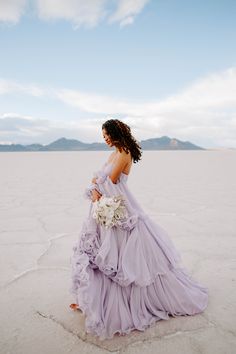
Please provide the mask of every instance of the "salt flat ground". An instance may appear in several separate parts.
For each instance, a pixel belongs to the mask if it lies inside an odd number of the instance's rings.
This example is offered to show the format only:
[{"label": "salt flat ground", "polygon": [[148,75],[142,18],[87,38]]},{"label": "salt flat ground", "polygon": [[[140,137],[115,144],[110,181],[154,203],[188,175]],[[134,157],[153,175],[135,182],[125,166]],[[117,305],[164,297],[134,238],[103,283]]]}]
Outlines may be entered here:
[{"label": "salt flat ground", "polygon": [[235,288],[236,264],[236,151],[226,150],[224,151],[143,151],[141,163],[134,164],[127,183],[146,212],[167,231],[181,254],[184,264],[195,279],[209,288],[209,304],[204,313],[193,316],[173,318],[167,321],[160,321],[154,326],[143,332],[136,331],[127,336],[117,336],[111,340],[100,341],[85,333],[83,315],[78,311],[71,310],[68,305],[75,300],[69,292],[70,282],[70,258],[73,244],[78,238],[83,219],[87,216],[90,202],[83,198],[83,190],[90,182],[94,171],[98,170],[107,159],[111,152],[48,152],[0,153],[0,260],[0,302],[1,310],[0,333],[1,353],[27,354],[102,353],[112,352],[129,354],[130,353],[199,353],[230,354],[234,352],[236,345],[236,292]]}]

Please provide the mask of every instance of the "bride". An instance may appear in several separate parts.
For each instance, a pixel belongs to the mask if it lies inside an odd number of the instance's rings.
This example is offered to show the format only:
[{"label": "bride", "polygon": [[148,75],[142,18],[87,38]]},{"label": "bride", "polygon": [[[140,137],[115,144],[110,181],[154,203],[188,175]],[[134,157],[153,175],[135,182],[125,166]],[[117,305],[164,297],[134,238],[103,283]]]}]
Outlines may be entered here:
[{"label": "bride", "polygon": [[[107,162],[103,164],[100,170],[96,171],[90,185],[85,189],[84,196],[91,202],[87,218],[83,222],[79,237],[74,246],[70,261],[71,261],[72,276],[70,292],[75,296],[75,302],[69,306],[74,310],[81,310],[85,315],[85,325],[87,333],[91,333],[101,339],[112,338],[115,333],[122,335],[127,334],[134,330],[143,331],[152,324],[160,320],[167,320],[171,317],[194,315],[204,311],[208,303],[208,289],[197,282],[181,264],[181,256],[166,231],[148,216],[129,189],[127,183],[132,164],[138,162],[141,158],[141,148],[133,136],[128,125],[117,119],[109,119],[102,126],[103,137],[108,147],[115,147]],[[95,201],[99,201],[102,195],[109,197],[121,195],[125,198],[128,215],[123,222],[110,228],[106,228],[98,223],[93,217],[93,206]]]}]

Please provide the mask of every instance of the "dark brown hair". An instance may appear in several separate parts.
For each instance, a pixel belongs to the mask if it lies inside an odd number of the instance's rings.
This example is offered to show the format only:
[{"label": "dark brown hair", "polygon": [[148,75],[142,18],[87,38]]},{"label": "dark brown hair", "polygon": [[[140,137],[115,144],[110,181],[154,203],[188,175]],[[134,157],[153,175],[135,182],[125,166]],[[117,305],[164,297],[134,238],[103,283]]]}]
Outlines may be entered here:
[{"label": "dark brown hair", "polygon": [[141,158],[142,153],[141,148],[136,139],[132,136],[130,127],[128,125],[121,121],[117,119],[109,119],[102,125],[102,129],[105,129],[107,134],[108,134],[113,144],[121,151],[122,149],[128,154],[129,150],[130,152],[134,163],[138,162]]}]

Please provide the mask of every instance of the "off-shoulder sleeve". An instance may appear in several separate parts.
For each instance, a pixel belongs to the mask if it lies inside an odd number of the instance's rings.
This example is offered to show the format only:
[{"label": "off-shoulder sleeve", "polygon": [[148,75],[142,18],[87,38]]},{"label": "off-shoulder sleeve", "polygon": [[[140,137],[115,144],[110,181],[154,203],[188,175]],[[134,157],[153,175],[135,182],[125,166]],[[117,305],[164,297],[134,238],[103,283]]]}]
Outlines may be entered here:
[{"label": "off-shoulder sleeve", "polygon": [[99,176],[96,180],[96,182],[102,194],[107,196],[111,196],[115,195],[120,194],[123,192],[120,184],[120,178],[118,178],[117,183],[113,183],[109,175],[102,171]]},{"label": "off-shoulder sleeve", "polygon": [[110,176],[106,174],[103,170],[98,170],[93,173],[93,177],[97,178],[96,179],[96,183],[91,184],[85,189],[84,193],[84,197],[87,199],[91,199],[91,192],[94,188],[95,189],[101,194],[107,196],[111,196],[119,194],[122,194],[122,190],[119,183],[120,182],[120,178],[118,178],[117,183],[113,183],[110,178]]},{"label": "off-shoulder sleeve", "polygon": [[[85,199],[87,199],[91,200],[92,198],[92,193],[91,195],[92,190],[96,189],[101,195],[102,193],[98,183],[92,183],[87,187],[85,189],[83,195]],[[93,173],[93,177],[97,178],[96,182],[97,181],[99,181],[99,183],[103,183],[103,182],[105,179],[106,175],[103,171],[99,170]]]},{"label": "off-shoulder sleeve", "polygon": [[97,189],[98,191],[98,185],[94,183],[91,184],[87,187],[85,189],[83,195],[85,199],[90,199],[92,198],[92,194],[91,193],[93,189]]}]

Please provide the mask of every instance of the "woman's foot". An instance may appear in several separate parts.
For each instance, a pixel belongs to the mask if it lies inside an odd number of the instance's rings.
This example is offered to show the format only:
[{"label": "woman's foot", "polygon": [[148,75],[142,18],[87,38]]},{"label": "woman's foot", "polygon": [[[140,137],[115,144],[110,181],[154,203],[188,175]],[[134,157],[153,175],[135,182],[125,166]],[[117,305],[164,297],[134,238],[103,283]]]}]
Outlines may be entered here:
[{"label": "woman's foot", "polygon": [[76,304],[72,303],[71,305],[70,303],[70,308],[74,310],[80,310],[79,306]]}]

